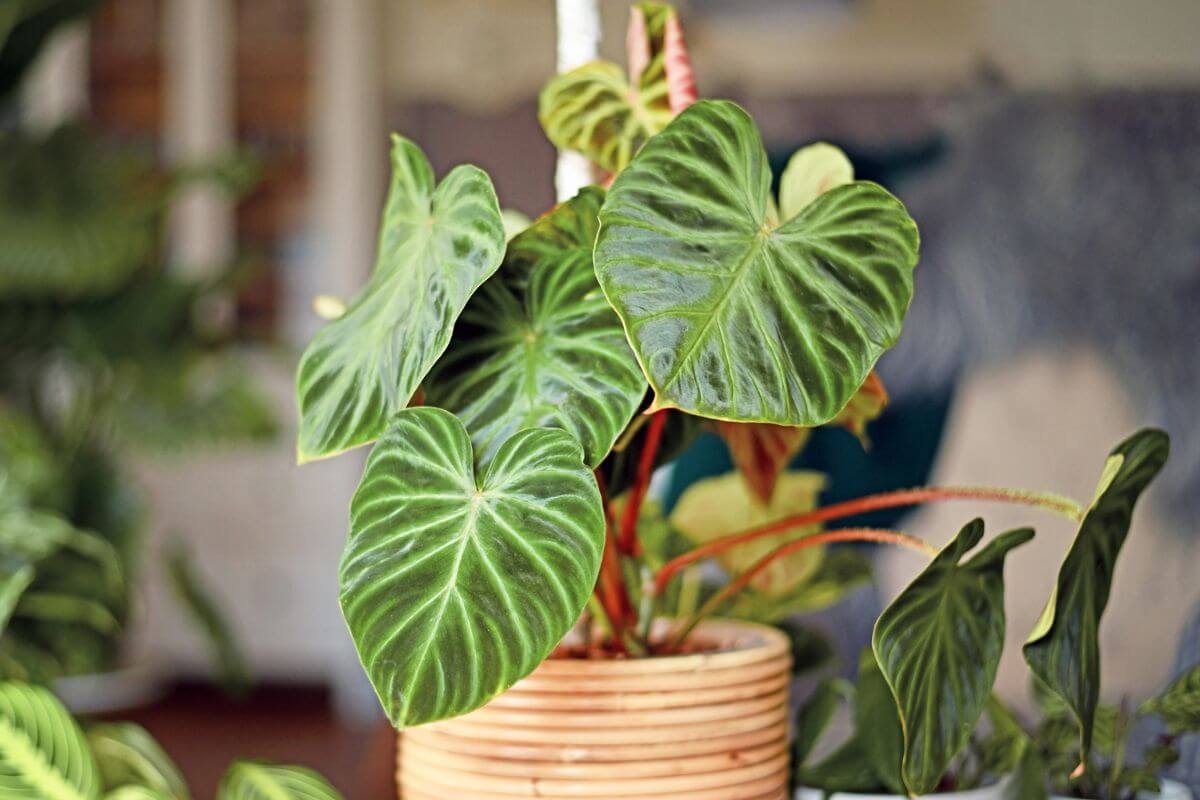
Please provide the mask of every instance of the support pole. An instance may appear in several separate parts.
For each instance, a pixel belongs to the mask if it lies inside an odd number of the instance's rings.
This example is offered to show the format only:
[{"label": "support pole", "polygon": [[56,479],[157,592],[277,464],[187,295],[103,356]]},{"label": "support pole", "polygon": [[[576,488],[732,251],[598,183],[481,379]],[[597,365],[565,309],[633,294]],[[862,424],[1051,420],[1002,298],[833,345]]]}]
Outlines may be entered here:
[{"label": "support pole", "polygon": [[[601,32],[599,9],[597,0],[556,0],[557,18],[557,68],[560,73],[568,71],[597,58]],[[572,197],[583,187],[595,182],[594,170],[590,162],[580,152],[560,151],[558,158],[555,179],[557,200],[561,201]]]}]

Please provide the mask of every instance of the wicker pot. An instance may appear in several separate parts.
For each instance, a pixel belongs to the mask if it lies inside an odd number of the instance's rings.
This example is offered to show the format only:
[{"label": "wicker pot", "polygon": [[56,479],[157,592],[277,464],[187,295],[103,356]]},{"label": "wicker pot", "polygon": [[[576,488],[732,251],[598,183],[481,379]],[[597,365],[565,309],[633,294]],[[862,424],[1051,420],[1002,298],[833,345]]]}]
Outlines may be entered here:
[{"label": "wicker pot", "polygon": [[791,660],[789,642],[780,632],[767,627],[732,621],[709,621],[697,629],[698,640],[713,644],[712,652],[636,660],[547,660],[534,673],[484,707],[463,717],[405,730],[401,736],[397,775],[401,800],[509,800],[513,798],[644,798],[654,800],[786,800],[788,776],[787,717]]}]

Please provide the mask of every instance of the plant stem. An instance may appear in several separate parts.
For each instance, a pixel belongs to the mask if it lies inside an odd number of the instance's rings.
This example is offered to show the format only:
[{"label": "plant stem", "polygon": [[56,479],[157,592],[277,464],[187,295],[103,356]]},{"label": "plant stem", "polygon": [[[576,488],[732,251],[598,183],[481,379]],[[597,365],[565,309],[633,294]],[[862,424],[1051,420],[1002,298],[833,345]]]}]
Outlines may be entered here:
[{"label": "plant stem", "polygon": [[612,639],[615,645],[623,651],[625,647],[625,630],[633,615],[632,604],[623,578],[608,496],[606,481],[597,469],[595,475],[605,517],[605,545],[603,549],[601,568],[596,589],[596,595],[610,625]]},{"label": "plant stem", "polygon": [[637,533],[637,523],[641,505],[646,494],[660,444],[668,410],[664,409],[654,413],[649,423],[645,442],[640,454],[635,480],[630,490],[621,521],[619,545],[621,554],[636,555],[638,550]]},{"label": "plant stem", "polygon": [[747,587],[753,579],[775,560],[807,548],[837,542],[863,541],[891,544],[915,550],[931,557],[937,554],[937,549],[920,539],[897,531],[866,528],[851,528],[814,534],[785,543],[761,558],[748,569],[739,575],[715,594],[677,630],[672,639],[668,650],[673,650],[681,644],[700,621],[720,607],[724,602]]},{"label": "plant stem", "polygon": [[680,570],[697,561],[714,556],[730,548],[767,536],[779,534],[795,528],[838,519],[878,510],[948,500],[972,500],[1016,503],[1038,507],[1063,515],[1076,522],[1082,519],[1084,511],[1078,504],[1068,498],[1051,494],[992,487],[929,487],[883,493],[847,501],[793,516],[745,531],[716,539],[664,564],[657,576],[654,589],[656,594],[661,593],[672,577]]}]

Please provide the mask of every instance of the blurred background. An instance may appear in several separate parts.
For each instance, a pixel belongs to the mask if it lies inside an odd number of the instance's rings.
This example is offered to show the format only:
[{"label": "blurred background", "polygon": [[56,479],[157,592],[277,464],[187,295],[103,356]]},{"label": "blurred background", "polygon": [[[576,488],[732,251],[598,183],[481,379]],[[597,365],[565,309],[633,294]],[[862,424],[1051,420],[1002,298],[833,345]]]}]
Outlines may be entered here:
[{"label": "blurred background", "polygon": [[[536,121],[537,93],[556,65],[554,3],[530,0],[0,0],[0,453],[21,453],[36,479],[27,501],[104,535],[131,577],[105,599],[112,622],[9,629],[0,645],[7,670],[52,670],[77,708],[113,707],[146,723],[191,774],[201,797],[231,753],[313,763],[353,797],[384,796],[391,746],[337,610],[336,570],[362,454],[295,468],[292,372],[298,353],[321,322],[311,309],[314,295],[353,296],[371,269],[387,168],[387,133],[395,130],[419,142],[439,172],[469,161],[491,173],[502,205],[534,217],[552,205],[555,153]],[[827,500],[930,481],[1032,487],[1088,499],[1110,445],[1144,423],[1166,426],[1175,441],[1170,465],[1137,516],[1103,632],[1106,695],[1141,694],[1164,684],[1200,597],[1200,356],[1200,4],[1190,0],[684,0],[679,2],[701,96],[733,98],[751,110],[779,167],[797,146],[824,139],[846,149],[862,177],[883,182],[908,204],[924,235],[915,301],[902,342],[879,365],[893,404],[872,430],[869,454],[842,431],[821,432],[804,457],[834,475]],[[900,520],[902,527],[940,544],[978,510],[993,529],[1034,522],[1040,539],[1011,559],[1009,586],[1011,645],[998,686],[1017,704],[1027,692],[1016,644],[1034,621],[1071,533],[1071,525],[1013,509],[943,506]],[[919,567],[906,553],[878,553],[876,581],[825,620],[847,655],[866,642],[876,611]],[[714,441],[701,440],[658,485],[669,503],[690,480],[728,468]],[[622,64],[627,1],[602,0],[605,56]],[[104,566],[68,553],[49,571],[58,582],[104,584]],[[256,686],[240,707],[206,686],[215,677],[238,694],[250,675]],[[224,727],[209,720],[229,704]]]}]

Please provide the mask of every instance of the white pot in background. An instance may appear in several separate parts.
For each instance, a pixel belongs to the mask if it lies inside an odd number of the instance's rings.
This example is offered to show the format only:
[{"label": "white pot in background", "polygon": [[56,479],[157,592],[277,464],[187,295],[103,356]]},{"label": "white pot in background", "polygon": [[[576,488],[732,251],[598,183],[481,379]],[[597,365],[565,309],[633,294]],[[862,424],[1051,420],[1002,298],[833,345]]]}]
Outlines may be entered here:
[{"label": "white pot in background", "polygon": [[[1004,800],[1003,789],[1005,784],[1001,782],[993,785],[965,791],[932,794],[921,796],[927,800]],[[867,794],[838,792],[830,795],[830,800],[908,800],[900,795]],[[796,791],[795,800],[825,800],[826,796],[823,790],[802,787]]]},{"label": "white pot in background", "polygon": [[[944,793],[922,796],[927,800],[1003,800],[1003,782],[994,785],[961,792]],[[1139,800],[1194,800],[1193,795],[1187,787],[1175,781],[1163,780],[1161,793],[1157,794],[1144,793],[1139,796]],[[907,800],[898,795],[863,794],[853,793],[834,793],[829,800]],[[824,792],[817,789],[799,788],[795,796],[795,800],[825,800]],[[1055,796],[1051,800],[1073,800],[1075,799]]]}]

